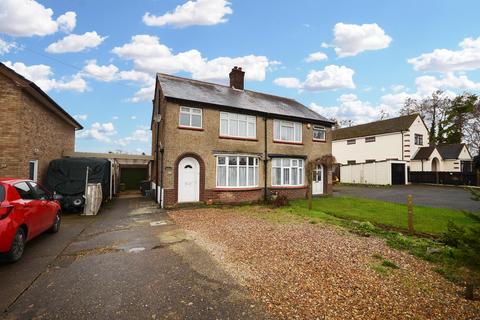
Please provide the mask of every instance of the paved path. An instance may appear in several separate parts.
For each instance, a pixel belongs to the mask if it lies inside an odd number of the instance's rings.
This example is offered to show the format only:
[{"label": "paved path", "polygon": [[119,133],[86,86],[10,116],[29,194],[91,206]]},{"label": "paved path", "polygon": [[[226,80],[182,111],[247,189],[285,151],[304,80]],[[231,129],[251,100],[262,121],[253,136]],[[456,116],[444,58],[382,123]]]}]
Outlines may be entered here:
[{"label": "paved path", "polygon": [[[55,235],[45,235],[29,243],[24,258],[18,264],[0,265],[0,307],[5,311],[0,315],[7,319],[214,319],[261,319],[266,318],[259,303],[252,300],[244,289],[236,284],[208,255],[186,237],[185,233],[151,202],[140,199],[119,199],[102,210],[98,217],[65,216],[61,231]],[[158,222],[162,225],[152,227],[151,222]]]},{"label": "paved path", "polygon": [[399,203],[406,203],[407,195],[411,193],[414,197],[414,203],[418,205],[442,208],[448,208],[468,211],[473,212],[480,211],[480,202],[472,200],[469,191],[463,188],[457,187],[431,186],[425,185],[389,186],[381,187],[374,187],[343,185],[338,185],[334,187],[334,195],[354,196],[375,199]]}]

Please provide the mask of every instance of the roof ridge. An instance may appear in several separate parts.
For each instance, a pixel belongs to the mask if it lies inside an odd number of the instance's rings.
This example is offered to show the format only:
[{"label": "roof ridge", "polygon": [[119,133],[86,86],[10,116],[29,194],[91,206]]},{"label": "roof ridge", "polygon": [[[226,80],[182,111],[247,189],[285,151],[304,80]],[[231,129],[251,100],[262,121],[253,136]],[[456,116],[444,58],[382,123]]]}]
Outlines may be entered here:
[{"label": "roof ridge", "polygon": [[[281,96],[263,92],[246,89],[242,90],[233,88],[229,86],[217,83],[206,81],[195,79],[184,77],[157,72],[157,75],[161,75],[170,77],[180,79],[201,83],[220,86],[234,90],[240,91],[244,91],[254,93],[285,99],[299,103],[298,101],[292,98]],[[307,109],[309,109],[308,106]]]},{"label": "roof ridge", "polygon": [[374,121],[366,123],[355,125],[343,128],[336,129],[336,131],[344,130],[348,129],[362,126],[375,124],[376,123],[383,122],[396,119],[409,117],[414,116],[418,116],[421,114],[417,113],[413,113],[411,114],[405,115],[391,118],[379,120]]}]

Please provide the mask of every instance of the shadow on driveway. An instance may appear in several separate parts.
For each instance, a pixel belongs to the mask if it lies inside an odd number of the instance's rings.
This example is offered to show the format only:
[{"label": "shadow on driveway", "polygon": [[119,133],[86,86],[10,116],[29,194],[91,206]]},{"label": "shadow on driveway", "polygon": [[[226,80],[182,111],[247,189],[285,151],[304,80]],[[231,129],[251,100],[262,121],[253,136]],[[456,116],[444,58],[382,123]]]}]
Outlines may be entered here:
[{"label": "shadow on driveway", "polygon": [[475,212],[480,211],[480,202],[471,199],[470,191],[459,187],[432,186],[422,185],[415,185],[375,187],[344,185],[338,185],[334,187],[334,195],[343,196],[349,196],[367,198],[406,204],[408,195],[411,194],[414,198],[414,204],[424,206],[442,208],[447,208]]}]

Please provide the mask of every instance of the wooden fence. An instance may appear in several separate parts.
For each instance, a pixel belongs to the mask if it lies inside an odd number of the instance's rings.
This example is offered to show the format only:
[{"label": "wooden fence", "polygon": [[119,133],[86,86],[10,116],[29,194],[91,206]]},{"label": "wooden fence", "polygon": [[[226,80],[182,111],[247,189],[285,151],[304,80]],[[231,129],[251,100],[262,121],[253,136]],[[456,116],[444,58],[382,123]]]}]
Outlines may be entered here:
[{"label": "wooden fence", "polygon": [[478,181],[478,177],[477,173],[448,172],[431,172],[409,171],[409,182],[414,183],[429,183],[434,184],[457,185],[462,185],[479,186],[480,181]]}]

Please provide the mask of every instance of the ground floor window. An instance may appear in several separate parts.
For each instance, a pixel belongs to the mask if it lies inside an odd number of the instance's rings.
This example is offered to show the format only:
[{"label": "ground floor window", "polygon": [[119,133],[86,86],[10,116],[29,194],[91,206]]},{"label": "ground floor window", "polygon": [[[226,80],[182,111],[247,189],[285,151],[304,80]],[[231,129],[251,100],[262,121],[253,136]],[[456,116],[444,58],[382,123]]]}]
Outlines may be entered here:
[{"label": "ground floor window", "polygon": [[29,179],[35,181],[37,181],[38,175],[38,160],[32,160],[30,161],[29,162]]},{"label": "ground floor window", "polygon": [[304,160],[302,159],[278,158],[272,159],[272,186],[304,186]]},{"label": "ground floor window", "polygon": [[252,187],[258,187],[258,163],[259,159],[257,157],[243,156],[217,156],[216,183],[217,187],[229,187],[233,188]]}]

